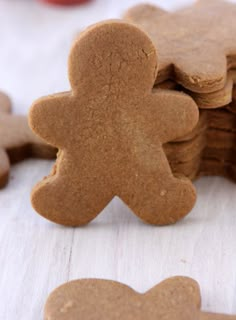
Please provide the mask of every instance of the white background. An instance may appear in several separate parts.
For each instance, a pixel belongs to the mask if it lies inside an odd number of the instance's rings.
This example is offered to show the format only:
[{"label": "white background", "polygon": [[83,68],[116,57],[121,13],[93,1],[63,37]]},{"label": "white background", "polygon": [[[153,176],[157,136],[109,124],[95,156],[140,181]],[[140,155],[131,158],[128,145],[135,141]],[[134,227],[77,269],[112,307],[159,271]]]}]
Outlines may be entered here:
[{"label": "white background", "polygon": [[[32,186],[49,172],[53,162],[40,160],[28,160],[12,167],[10,183],[4,190],[0,191],[0,320],[38,320],[43,318],[43,306],[47,296],[54,288],[68,280],[87,277],[98,277],[120,281],[131,286],[138,291],[143,292],[168,276],[183,275],[193,277],[200,283],[202,290],[203,309],[217,312],[236,313],[236,189],[234,184],[222,178],[203,178],[197,181],[198,199],[197,205],[188,217],[176,225],[162,228],[145,225],[136,218],[117,198],[91,223],[86,227],[74,229],[61,227],[51,223],[38,216],[31,207],[29,197]],[[69,89],[67,77],[67,57],[72,40],[85,26],[102,19],[119,17],[123,11],[136,1],[97,0],[87,6],[70,9],[49,8],[32,0],[0,0],[0,88],[8,93],[13,99],[15,113],[26,113],[33,100],[44,95]],[[162,0],[156,2],[168,10],[194,1]]]}]

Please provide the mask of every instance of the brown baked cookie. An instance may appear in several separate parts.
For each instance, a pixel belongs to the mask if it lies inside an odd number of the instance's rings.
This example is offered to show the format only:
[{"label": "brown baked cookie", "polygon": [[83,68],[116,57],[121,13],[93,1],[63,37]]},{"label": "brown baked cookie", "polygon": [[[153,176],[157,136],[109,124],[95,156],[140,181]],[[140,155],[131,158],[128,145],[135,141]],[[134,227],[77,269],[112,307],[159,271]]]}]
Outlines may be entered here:
[{"label": "brown baked cookie", "polygon": [[157,72],[157,58],[155,48],[148,36],[136,26],[117,20],[111,20],[94,25],[81,34],[73,46],[69,58],[69,75],[72,91],[43,98],[35,102],[31,109],[29,119],[31,127],[39,136],[60,149],[56,164],[50,176],[38,184],[32,192],[32,205],[39,213],[48,219],[64,225],[75,226],[83,225],[94,219],[115,196],[119,196],[141,219],[149,223],[160,225],[174,223],[189,213],[196,200],[195,189],[188,179],[173,176],[161,144],[187,134],[198,122],[198,108],[190,97],[179,92],[159,90],[153,95],[152,90]]},{"label": "brown baked cookie", "polygon": [[164,145],[164,150],[169,162],[176,163],[183,163],[187,162],[198,155],[200,155],[206,146],[207,144],[206,134],[200,134],[190,141],[177,142],[169,143]]},{"label": "brown baked cookie", "polygon": [[189,178],[189,179],[193,181],[197,179],[199,176],[200,168],[202,161],[202,154],[199,154],[199,155],[193,158],[187,162],[180,162],[178,163],[170,161],[170,165],[173,173],[176,175],[180,174],[185,176]]},{"label": "brown baked cookie", "polygon": [[172,80],[167,80],[154,86],[153,91],[160,89],[158,88],[165,89],[183,91],[192,97],[200,109],[214,109],[224,107],[234,101],[235,101],[235,95],[234,91],[235,91],[234,87],[236,83],[236,70],[230,70],[227,75],[227,80],[225,86],[221,89],[217,91],[208,93],[198,92],[194,92],[186,89]]},{"label": "brown baked cookie", "polygon": [[227,78],[225,86],[221,89],[217,91],[208,93],[202,93],[194,92],[187,90],[184,91],[191,96],[195,101],[197,104],[199,108],[206,109],[214,109],[223,107],[231,103],[233,99],[233,94],[234,86],[236,83],[236,70],[230,70],[227,75]]},{"label": "brown baked cookie", "polygon": [[227,75],[227,80],[225,86],[221,89],[214,92],[207,93],[199,92],[194,92],[186,89],[172,80],[167,80],[154,86],[154,91],[160,88],[174,90],[182,91],[186,93],[192,97],[200,109],[214,109],[223,107],[231,103],[234,99],[234,86],[236,83],[236,70],[230,70]]},{"label": "brown baked cookie", "polygon": [[171,142],[171,143],[176,142],[184,142],[192,140],[198,136],[199,135],[201,135],[205,133],[208,127],[208,112],[200,110],[199,116],[199,120],[197,124],[191,132],[190,132],[186,135]]},{"label": "brown baked cookie", "polygon": [[50,146],[45,144],[42,140],[36,137],[31,131],[28,126],[27,121],[27,117],[18,115],[11,115],[11,104],[10,100],[4,93],[0,92],[0,189],[7,183],[9,175],[10,169],[10,162],[16,162],[28,157],[32,156],[36,156],[46,158],[54,158],[56,154],[56,149]]},{"label": "brown baked cookie", "polygon": [[228,106],[223,108],[207,110],[201,110],[198,124],[190,134],[177,140],[167,143],[163,147],[173,173],[176,175],[181,174],[193,180],[204,175],[214,175],[223,176],[229,179],[236,181],[236,156],[236,116]]},{"label": "brown baked cookie", "polygon": [[215,160],[219,162],[224,166],[225,164],[227,167],[227,163],[230,163],[236,165],[236,156],[235,158],[236,150],[236,146],[234,146],[234,149],[214,148],[209,147],[205,149],[203,154],[202,155],[202,160],[206,159],[211,160],[209,159]]},{"label": "brown baked cookie", "polygon": [[225,108],[215,109],[217,110],[212,110],[207,112],[208,116],[208,127],[214,129],[218,129],[218,130],[235,132],[236,134],[236,117],[235,113],[231,112],[227,105]]},{"label": "brown baked cookie", "polygon": [[232,96],[232,101],[227,107],[228,110],[234,114],[236,114],[236,86],[234,86]]},{"label": "brown baked cookie", "polygon": [[213,148],[231,149],[235,149],[236,143],[236,133],[234,132],[227,131],[214,129],[209,128],[207,131],[206,135],[207,137],[207,143],[208,147]]},{"label": "brown baked cookie", "polygon": [[173,79],[188,89],[195,92],[213,92],[221,89],[225,86],[227,75],[227,70],[231,69],[236,66],[236,44],[235,40],[236,24],[236,5],[222,0],[198,0],[195,4],[190,7],[171,13],[165,12],[152,5],[144,4],[138,5],[128,10],[125,16],[126,19],[141,26],[150,36],[158,50],[159,58],[159,71],[156,82],[160,83],[168,79]]},{"label": "brown baked cookie", "polygon": [[10,113],[11,111],[11,106],[12,104],[10,99],[4,92],[0,91],[0,112],[3,113],[1,112]]},{"label": "brown baked cookie", "polygon": [[198,176],[213,176],[213,175],[217,176],[221,176],[226,178],[235,182],[236,180],[236,164],[229,161],[220,161],[213,159],[202,159],[200,167]]},{"label": "brown baked cookie", "polygon": [[201,303],[201,296],[199,287],[196,281],[186,277],[173,277],[162,282],[143,294],[139,294],[129,287],[123,284],[114,281],[90,279],[79,280],[70,282],[61,286],[51,293],[46,303],[44,314],[44,320],[119,320],[123,319],[128,320],[191,320],[235,320],[236,316],[229,316],[217,314],[205,313],[200,311]]}]

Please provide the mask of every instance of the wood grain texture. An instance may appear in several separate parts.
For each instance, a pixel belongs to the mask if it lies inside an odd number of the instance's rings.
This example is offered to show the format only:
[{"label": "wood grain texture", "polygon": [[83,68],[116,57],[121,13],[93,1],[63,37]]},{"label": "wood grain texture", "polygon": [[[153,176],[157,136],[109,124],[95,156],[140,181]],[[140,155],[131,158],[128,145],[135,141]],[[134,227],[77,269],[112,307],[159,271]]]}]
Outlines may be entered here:
[{"label": "wood grain texture", "polygon": [[[114,199],[98,218],[86,227],[76,229],[64,228],[48,222],[36,214],[31,207],[29,197],[32,186],[51,170],[52,161],[28,160],[12,167],[10,183],[0,193],[0,320],[42,320],[42,310],[48,294],[57,286],[69,280],[88,277],[102,278],[120,281],[142,293],[166,277],[178,275],[190,276],[198,281],[202,289],[203,309],[207,311],[229,313],[236,313],[236,185],[221,178],[203,178],[196,183],[198,194],[198,203],[190,215],[175,226],[160,228],[146,225],[139,221],[119,199]],[[0,37],[1,41],[0,60],[0,87],[13,97],[14,111],[18,113],[26,113],[33,100],[44,95],[69,89],[67,77],[67,57],[71,43],[78,31],[88,24],[106,18],[118,17],[121,12],[136,1],[119,1],[97,0],[88,7],[66,10],[46,8],[32,0],[0,0]],[[166,10],[189,1],[155,1],[155,4],[165,4]]]}]

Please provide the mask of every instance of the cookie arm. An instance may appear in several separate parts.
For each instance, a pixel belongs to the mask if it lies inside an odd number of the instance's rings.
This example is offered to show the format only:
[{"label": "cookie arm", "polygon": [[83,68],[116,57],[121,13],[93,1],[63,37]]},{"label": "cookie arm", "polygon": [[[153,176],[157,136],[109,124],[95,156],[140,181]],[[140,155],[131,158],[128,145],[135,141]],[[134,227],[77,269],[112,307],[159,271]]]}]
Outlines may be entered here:
[{"label": "cookie arm", "polygon": [[3,188],[6,184],[8,180],[10,169],[10,162],[7,154],[5,150],[1,148],[0,149],[0,188]]},{"label": "cookie arm", "polygon": [[198,108],[194,101],[189,96],[179,92],[175,92],[167,90],[160,90],[153,94],[152,97],[151,112],[153,119],[151,123],[158,128],[159,133],[159,137],[162,143],[165,143],[182,137],[191,132],[197,124],[199,117],[199,113]]},{"label": "cookie arm", "polygon": [[150,298],[155,299],[161,294],[159,293],[165,293],[165,296],[170,302],[172,297],[173,299],[173,293],[174,291],[178,300],[173,302],[180,304],[187,303],[195,305],[198,308],[200,308],[201,302],[201,298],[200,289],[198,283],[194,280],[190,278],[181,276],[175,276],[177,277],[172,277],[167,279],[163,281],[159,284],[154,287],[145,294],[147,296]]},{"label": "cookie arm", "polygon": [[208,39],[202,39],[201,45],[198,46],[198,49],[194,49],[194,55],[192,59],[190,59],[188,50],[183,55],[182,59],[178,58],[174,61],[173,66],[174,72],[174,76],[177,82],[187,89],[194,92],[206,93],[215,92],[222,89],[225,85],[227,78],[227,61],[225,53],[221,50],[216,50],[215,44],[210,44]]},{"label": "cookie arm", "polygon": [[167,15],[168,15],[168,12],[156,6],[149,4],[139,4],[127,10],[123,16],[124,19],[135,23],[140,24],[147,22],[145,21],[151,21],[154,25],[153,21],[154,21],[160,18],[160,16]]},{"label": "cookie arm", "polygon": [[70,93],[63,93],[42,98],[35,101],[30,110],[29,115],[29,124],[31,128],[37,135],[50,144],[59,148],[64,146],[63,143],[65,135],[69,127],[68,123],[69,119],[68,115],[70,114],[70,104],[72,97]]},{"label": "cookie arm", "polygon": [[9,113],[11,112],[11,108],[12,104],[10,98],[4,93],[0,91],[0,113]]}]

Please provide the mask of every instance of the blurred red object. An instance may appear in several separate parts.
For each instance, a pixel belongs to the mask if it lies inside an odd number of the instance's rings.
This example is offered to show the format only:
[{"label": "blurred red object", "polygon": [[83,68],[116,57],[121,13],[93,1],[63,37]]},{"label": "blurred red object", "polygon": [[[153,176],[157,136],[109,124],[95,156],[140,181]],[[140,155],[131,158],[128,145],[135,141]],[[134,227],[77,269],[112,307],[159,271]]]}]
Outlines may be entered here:
[{"label": "blurred red object", "polygon": [[64,6],[69,5],[83,4],[84,3],[92,1],[90,0],[40,0],[41,2],[50,3],[48,4],[64,5]]}]

